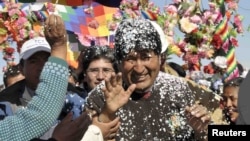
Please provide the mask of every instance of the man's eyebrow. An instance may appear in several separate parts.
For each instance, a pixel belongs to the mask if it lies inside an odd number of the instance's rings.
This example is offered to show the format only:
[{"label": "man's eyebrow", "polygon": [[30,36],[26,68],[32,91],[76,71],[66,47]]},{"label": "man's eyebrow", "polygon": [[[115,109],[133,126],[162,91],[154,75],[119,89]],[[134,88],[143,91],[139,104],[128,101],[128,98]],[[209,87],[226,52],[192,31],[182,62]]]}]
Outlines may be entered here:
[{"label": "man's eyebrow", "polygon": [[129,54],[124,57],[125,58],[132,58],[138,56],[134,54]]}]

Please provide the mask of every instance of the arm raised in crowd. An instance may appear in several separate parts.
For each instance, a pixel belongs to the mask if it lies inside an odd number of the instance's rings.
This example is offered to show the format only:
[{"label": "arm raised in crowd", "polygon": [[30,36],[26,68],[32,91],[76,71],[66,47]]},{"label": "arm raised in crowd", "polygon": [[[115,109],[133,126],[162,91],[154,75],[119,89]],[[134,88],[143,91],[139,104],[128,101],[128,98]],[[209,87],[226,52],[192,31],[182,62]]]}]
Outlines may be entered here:
[{"label": "arm raised in crowd", "polygon": [[66,58],[66,32],[63,21],[60,17],[54,15],[50,15],[46,21],[45,25],[45,36],[47,40],[50,44],[52,49],[51,56],[48,60],[44,67],[40,76],[40,82],[36,90],[36,94],[29,103],[26,108],[21,109],[13,116],[6,117],[4,120],[0,121],[0,141],[9,140],[16,141],[25,140],[29,140],[33,138],[41,135],[51,127],[57,118],[62,108],[65,98],[65,94],[67,89],[68,81],[68,66],[65,60]]}]

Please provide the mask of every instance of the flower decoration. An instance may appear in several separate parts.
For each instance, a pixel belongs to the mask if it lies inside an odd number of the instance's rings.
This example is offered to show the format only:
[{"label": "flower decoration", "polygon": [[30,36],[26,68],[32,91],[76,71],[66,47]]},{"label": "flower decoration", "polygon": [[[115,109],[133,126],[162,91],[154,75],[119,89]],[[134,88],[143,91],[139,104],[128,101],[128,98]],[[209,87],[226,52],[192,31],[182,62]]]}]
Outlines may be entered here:
[{"label": "flower decoration", "polygon": [[96,29],[100,26],[99,25],[98,21],[94,19],[95,20],[90,21],[88,24],[89,27]]},{"label": "flower decoration", "polygon": [[6,62],[7,60],[7,63],[9,63],[13,62],[15,58],[14,58],[13,54],[15,51],[15,49],[11,47],[5,47],[3,50],[3,58]]},{"label": "flower decoration", "polygon": [[45,6],[49,13],[50,12],[55,12],[55,5],[53,3],[49,2],[45,4]]},{"label": "flower decoration", "polygon": [[182,31],[189,34],[190,33],[199,27],[198,26],[198,25],[194,23],[192,23],[190,19],[186,17],[182,18],[180,20],[180,27]]},{"label": "flower decoration", "polygon": [[20,52],[21,45],[28,39],[37,36],[44,36],[40,33],[42,32],[36,33],[32,28],[32,21],[29,21],[30,18],[24,15],[22,11],[20,9],[21,5],[20,3],[16,3],[11,1],[3,0],[4,7],[3,8],[0,14],[0,49],[3,50],[3,59],[7,61],[7,64],[10,60],[14,61],[13,53],[15,49],[10,47],[10,41],[13,42],[13,41],[17,43],[17,51]]},{"label": "flower decoration", "polygon": [[15,50],[13,47],[5,47],[3,50],[3,58],[6,62],[8,64],[4,67],[3,68],[3,73],[5,69],[6,70],[8,70],[4,68],[9,68],[9,67],[14,65],[17,63],[14,62],[15,58],[13,54],[14,54]]},{"label": "flower decoration", "polygon": [[[183,55],[182,59],[190,65],[188,66],[200,66],[200,59],[208,59],[215,58],[219,52],[223,52],[225,55],[229,51],[231,46],[238,46],[237,40],[235,38],[237,34],[241,34],[243,30],[242,27],[242,21],[243,17],[236,13],[237,7],[237,1],[233,0],[229,1],[219,0],[221,1],[211,0],[209,2],[209,9],[201,9],[200,0],[197,0],[190,2],[186,0],[176,1],[172,4],[165,6],[164,13],[160,17],[164,21],[163,28],[168,30],[164,30],[168,36],[172,36],[173,39],[175,35],[174,35],[168,31],[174,31],[176,27],[182,32],[184,33],[184,38],[179,38],[183,41],[180,42],[185,42],[185,46],[179,46],[177,42],[173,40],[172,44],[174,44],[180,47]],[[234,13],[235,14],[234,19],[230,19]],[[191,70],[194,67],[190,67]],[[228,24],[233,23],[230,25]]]},{"label": "flower decoration", "polygon": [[123,19],[131,18],[144,17],[148,19],[155,20],[156,22],[157,18],[157,17],[160,13],[160,8],[157,6],[152,2],[148,2],[148,0],[138,0],[140,1],[134,0],[122,0],[120,4],[120,10],[116,12],[113,16],[113,21],[111,21],[109,25],[110,27],[108,28],[115,30],[115,28],[118,26],[114,26],[120,23],[119,22]]},{"label": "flower decoration", "polygon": [[15,51],[14,48],[8,47],[7,46],[4,50],[5,54],[10,55],[12,55],[14,52]]},{"label": "flower decoration", "polygon": [[[83,35],[78,33],[74,33],[78,36],[78,39],[82,45],[88,47],[92,45],[110,45],[109,40],[108,42],[108,37],[98,37],[90,35]],[[87,21],[87,25],[88,27],[93,29],[96,30],[100,27],[101,23],[100,24],[96,18],[95,20],[95,12],[94,8],[92,4],[92,0],[89,0],[85,2],[85,6],[86,5],[88,6],[83,10],[86,16],[87,14],[90,17],[88,23]],[[115,27],[110,26],[110,28],[113,28],[114,29]],[[112,31],[111,29],[110,30]]]}]

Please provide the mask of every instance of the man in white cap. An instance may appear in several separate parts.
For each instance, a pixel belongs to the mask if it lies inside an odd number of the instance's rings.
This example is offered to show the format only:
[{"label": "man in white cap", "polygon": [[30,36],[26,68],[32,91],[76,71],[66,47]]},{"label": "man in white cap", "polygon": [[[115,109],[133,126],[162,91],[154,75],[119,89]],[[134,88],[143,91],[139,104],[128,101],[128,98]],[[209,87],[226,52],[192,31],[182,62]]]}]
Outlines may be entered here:
[{"label": "man in white cap", "polygon": [[[0,101],[7,101],[11,103],[14,114],[19,107],[25,107],[35,94],[35,90],[37,89],[39,82],[40,75],[45,64],[50,56],[51,51],[51,47],[47,41],[44,37],[36,37],[25,42],[22,46],[20,54],[20,69],[22,73],[25,77],[25,79],[18,82],[4,91],[3,92],[0,97]],[[80,126],[72,126],[72,123],[68,122],[70,117],[63,115],[64,116],[59,118],[62,119],[62,124],[59,124],[56,128],[52,127],[46,134],[41,137],[42,139],[36,138],[31,141],[41,141],[43,139],[47,139],[51,137],[56,138],[61,141],[65,140],[66,141],[75,140],[77,136],[82,135],[80,139],[82,138],[83,134],[88,128],[91,123],[88,115],[83,115],[81,110],[81,113],[79,113],[80,117],[76,118],[77,122]],[[97,118],[95,124],[98,124],[96,128],[104,126],[105,131],[109,131],[109,130],[114,128],[114,125],[119,125],[119,120],[114,120],[111,122],[103,124],[97,121]],[[102,134],[99,132],[104,132],[99,129],[97,134]],[[82,99],[76,94],[80,101]],[[61,70],[57,70],[59,74]],[[65,124],[66,121],[69,124]],[[68,132],[69,127],[71,129]],[[92,135],[89,131],[88,133]]]},{"label": "man in white cap", "polygon": [[[63,49],[53,49],[51,53],[51,47],[57,46],[62,44],[66,47],[66,39],[65,35],[66,33],[65,28],[63,22],[61,18],[57,16],[53,16],[48,19],[46,25],[45,33],[49,34],[52,38],[36,37],[28,40],[22,45],[20,53],[20,72],[24,75],[25,79],[17,82],[11,86],[7,88],[0,93],[0,102],[7,102],[11,103],[12,112],[15,114],[21,107],[26,107],[33,97],[37,96],[37,88],[39,88],[39,84],[44,81],[48,83],[47,79],[39,79],[43,69],[50,56],[54,54],[53,51],[56,50],[57,55],[66,54]],[[53,138],[48,140],[61,140],[59,141],[68,140],[66,141],[74,140],[77,138],[81,139],[84,133],[87,129],[91,122],[90,118],[85,111],[80,117],[75,120],[75,123],[71,122],[73,114],[68,114],[62,121],[55,129],[52,136]],[[49,86],[47,92],[52,96],[59,93],[55,91],[67,89],[67,85],[58,85],[56,89],[55,88],[51,89]],[[51,73],[55,73],[59,75],[66,74],[68,75],[68,66],[66,66],[66,69],[60,69],[51,67]],[[58,32],[63,32],[64,30],[63,37],[56,38]],[[52,124],[49,124],[46,129],[39,133],[39,135],[45,133]],[[57,110],[60,112],[62,111],[63,101]],[[51,113],[49,109],[48,111],[42,114],[46,115]],[[64,91],[62,96],[65,101],[65,97],[66,91]],[[26,140],[26,138],[22,138],[20,135],[20,140]],[[57,84],[56,79],[52,83]],[[60,113],[56,113],[57,118]],[[60,84],[60,80],[58,78],[58,83]],[[34,138],[39,136],[37,135],[32,137]],[[53,124],[57,121],[54,119]],[[52,66],[57,64],[55,62]],[[66,59],[66,56],[62,59]],[[67,130],[69,127],[71,130]],[[36,140],[41,140],[39,139],[33,139]],[[54,116],[52,112],[52,116]]]},{"label": "man in white cap", "polygon": [[25,42],[22,47],[21,49],[20,56],[20,69],[22,73],[25,77],[25,82],[26,86],[24,92],[23,97],[25,101],[29,101],[30,99],[34,94],[34,89],[35,91],[39,82],[39,78],[44,65],[50,55],[51,50],[50,46],[44,37],[36,37]]},{"label": "man in white cap", "polygon": [[16,83],[11,87],[6,89],[2,93],[4,94],[0,96],[0,101],[6,100],[12,103],[13,103],[13,113],[14,111],[14,114],[18,107],[22,106],[26,106],[27,104],[35,94],[35,91],[38,85],[41,72],[50,55],[51,49],[49,44],[44,37],[36,37],[25,42],[22,46],[20,54],[20,70],[23,75],[26,78]]},{"label": "man in white cap", "polygon": [[[42,70],[35,69],[35,72],[31,70],[25,70],[27,75],[29,71],[36,75],[37,74],[41,74],[40,79],[40,83],[37,79],[37,88],[32,85],[27,85],[27,87],[30,86],[29,91],[34,91],[35,95],[28,104],[24,101],[30,97],[23,97],[23,92],[22,88],[26,90],[25,86],[19,85],[11,86],[1,92],[1,101],[6,100],[10,103],[14,103],[18,105],[27,104],[27,108],[21,108],[13,112],[17,112],[13,116],[9,116],[0,121],[0,140],[3,141],[7,140],[18,141],[23,140],[27,141],[35,137],[39,136],[49,129],[50,126],[53,125],[59,114],[65,98],[65,94],[67,89],[68,71],[68,66],[66,60],[66,36],[65,38],[66,31],[62,19],[59,17],[51,14],[45,22],[47,26],[45,31],[46,39],[51,41],[50,44],[53,48],[50,58],[49,55],[50,49],[48,44],[44,38],[40,39],[33,39],[26,42],[23,47],[21,54],[21,60],[23,60],[23,66],[37,62],[41,63],[44,67],[38,67]],[[83,122],[76,122],[70,122],[73,128],[75,126],[80,127],[79,124]],[[42,52],[43,55],[38,54],[41,50],[46,52]],[[39,57],[34,57],[34,55],[38,55]],[[68,118],[71,121],[70,114]],[[28,93],[28,87],[26,92]],[[16,98],[12,98],[13,95]],[[47,63],[44,62],[46,59]]]}]

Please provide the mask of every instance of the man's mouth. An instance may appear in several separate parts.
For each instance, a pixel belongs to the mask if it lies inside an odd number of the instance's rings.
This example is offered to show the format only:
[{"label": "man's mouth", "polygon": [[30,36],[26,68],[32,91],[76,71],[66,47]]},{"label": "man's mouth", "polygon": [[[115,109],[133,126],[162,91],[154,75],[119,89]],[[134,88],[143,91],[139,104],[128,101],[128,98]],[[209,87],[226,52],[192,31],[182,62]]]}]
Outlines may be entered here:
[{"label": "man's mouth", "polygon": [[234,112],[238,112],[237,109],[228,109],[226,110],[228,115],[232,114]]},{"label": "man's mouth", "polygon": [[146,74],[142,74],[144,75],[136,75],[132,76],[131,80],[133,81],[131,82],[136,82],[137,83],[142,82],[146,80],[148,75]]}]

